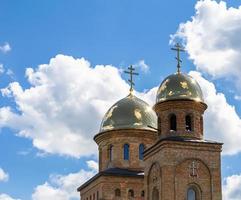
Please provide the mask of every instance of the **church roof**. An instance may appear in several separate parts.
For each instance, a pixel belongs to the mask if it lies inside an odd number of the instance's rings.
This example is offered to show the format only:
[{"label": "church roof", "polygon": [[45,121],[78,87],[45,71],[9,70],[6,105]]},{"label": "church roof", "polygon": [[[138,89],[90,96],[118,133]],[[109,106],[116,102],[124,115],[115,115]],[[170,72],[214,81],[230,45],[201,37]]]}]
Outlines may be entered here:
[{"label": "church roof", "polygon": [[144,178],[144,171],[137,171],[121,168],[108,168],[107,170],[101,171],[94,176],[78,188],[77,191],[80,191],[87,186],[93,182],[93,181],[102,176],[116,176],[125,177],[129,177]]},{"label": "church roof", "polygon": [[164,79],[159,88],[157,92],[156,100],[156,104],[157,103],[170,100],[192,100],[196,101],[203,102],[203,96],[202,91],[197,81],[190,76],[186,74],[179,72],[176,73],[171,75]]},{"label": "church roof", "polygon": [[149,126],[156,128],[157,126],[157,118],[156,114],[150,106],[144,101],[138,98],[134,95],[131,92],[128,96],[122,99],[117,102],[108,110],[103,119],[101,124],[100,131],[101,132],[117,129],[143,129],[154,130]]}]

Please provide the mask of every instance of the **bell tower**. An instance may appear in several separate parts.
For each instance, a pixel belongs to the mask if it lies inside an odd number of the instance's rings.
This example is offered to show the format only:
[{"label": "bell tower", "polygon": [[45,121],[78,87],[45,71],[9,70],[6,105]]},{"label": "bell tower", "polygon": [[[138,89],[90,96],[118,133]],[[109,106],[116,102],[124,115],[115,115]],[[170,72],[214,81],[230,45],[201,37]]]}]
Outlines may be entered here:
[{"label": "bell tower", "polygon": [[155,144],[144,152],[145,172],[145,190],[147,191],[146,200],[221,200],[221,166],[220,156],[222,144],[217,142],[204,139],[203,120],[203,115],[207,107],[204,101],[201,88],[195,79],[188,75],[181,72],[181,65],[180,52],[185,50],[177,43],[172,50],[177,51],[177,72],[164,79],[157,92],[154,108],[158,118],[158,134],[159,138],[156,144]]}]

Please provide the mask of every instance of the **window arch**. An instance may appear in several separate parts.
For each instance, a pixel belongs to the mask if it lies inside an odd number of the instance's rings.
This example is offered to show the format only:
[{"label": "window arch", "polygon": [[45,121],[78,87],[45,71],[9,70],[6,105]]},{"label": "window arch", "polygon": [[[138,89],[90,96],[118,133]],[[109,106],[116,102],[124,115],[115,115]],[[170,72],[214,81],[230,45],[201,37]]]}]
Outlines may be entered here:
[{"label": "window arch", "polygon": [[177,129],[176,119],[176,115],[174,114],[173,113],[170,117],[170,130],[176,131]]},{"label": "window arch", "polygon": [[144,144],[140,144],[139,147],[139,159],[142,160],[143,160],[143,155],[145,147]]},{"label": "window arch", "polygon": [[124,160],[129,160],[129,144],[124,144],[124,153],[123,151],[124,155]]},{"label": "window arch", "polygon": [[116,197],[120,197],[121,196],[121,192],[119,188],[115,189],[115,195]]},{"label": "window arch", "polygon": [[188,131],[192,131],[192,119],[190,115],[186,115],[185,120],[186,130]]},{"label": "window arch", "polygon": [[108,152],[109,161],[112,161],[113,159],[113,145],[109,145]]},{"label": "window arch", "polygon": [[134,192],[131,188],[128,192],[128,197],[134,197]]}]

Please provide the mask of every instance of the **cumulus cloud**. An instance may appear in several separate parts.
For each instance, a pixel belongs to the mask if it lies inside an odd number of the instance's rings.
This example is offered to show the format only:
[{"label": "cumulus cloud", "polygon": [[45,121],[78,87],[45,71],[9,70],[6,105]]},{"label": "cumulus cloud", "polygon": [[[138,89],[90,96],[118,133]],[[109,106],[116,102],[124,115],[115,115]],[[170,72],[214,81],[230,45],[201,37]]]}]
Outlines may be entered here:
[{"label": "cumulus cloud", "polygon": [[[25,89],[17,82],[10,83],[8,87],[1,90],[3,95],[14,100],[16,107],[4,107],[0,108],[0,127],[9,127],[16,130],[18,135],[32,140],[34,146],[41,150],[41,154],[51,153],[76,157],[87,156],[98,153],[92,138],[98,132],[101,121],[104,114],[111,105],[128,94],[129,86],[121,77],[120,71],[116,67],[108,65],[99,65],[92,67],[88,61],[83,58],[79,59],[75,59],[70,56],[58,55],[51,59],[49,64],[40,65],[37,69],[29,68],[26,71],[26,76],[30,84],[29,88]],[[238,143],[240,137],[241,127],[240,119],[236,112],[234,107],[228,104],[224,94],[217,92],[213,84],[202,77],[200,73],[192,72],[191,75],[198,80],[204,92],[205,99],[209,107],[205,115],[205,126],[206,138],[224,142],[224,154],[234,154],[240,151],[241,147]],[[157,86],[148,91],[140,92],[136,92],[136,95],[152,105],[155,103],[155,99]],[[222,113],[229,113],[224,115]]]},{"label": "cumulus cloud", "polygon": [[150,67],[145,63],[145,60],[139,60],[136,64],[132,65],[136,68],[140,68],[141,71],[145,73],[149,72]]},{"label": "cumulus cloud", "polygon": [[5,70],[4,71],[4,67],[3,64],[0,64],[0,74],[3,74]]},{"label": "cumulus cloud", "polygon": [[16,199],[12,197],[7,194],[3,193],[1,193],[0,196],[0,200],[19,200],[21,199]]},{"label": "cumulus cloud", "polygon": [[205,138],[211,139],[216,141],[223,142],[224,146],[223,153],[226,154],[233,154],[237,153],[241,151],[241,147],[239,142],[241,139],[241,120],[236,111],[234,106],[229,105],[224,94],[217,91],[213,83],[203,78],[199,72],[191,71],[190,75],[196,79],[200,85],[202,89],[205,101],[207,103],[208,107],[205,113],[204,118]]},{"label": "cumulus cloud", "polygon": [[0,127],[9,127],[16,130],[18,135],[31,139],[34,146],[46,153],[56,153],[62,155],[68,155],[76,157],[87,156],[97,152],[96,146],[91,138],[98,132],[101,121],[104,114],[113,103],[128,94],[129,86],[121,77],[119,70],[115,67],[108,65],[99,65],[92,67],[88,61],[83,58],[79,59],[75,59],[70,56],[58,55],[51,59],[49,64],[40,65],[37,69],[29,68],[26,71],[26,76],[30,84],[29,88],[25,89],[17,82],[10,83],[8,87],[1,90],[3,95],[14,100],[16,107],[4,107],[0,108]]},{"label": "cumulus cloud", "polygon": [[224,1],[217,2],[210,0],[204,0],[196,2],[195,10],[196,10],[195,14],[190,21],[180,24],[178,31],[172,36],[172,40],[180,38],[184,41],[187,51],[197,68],[197,69],[209,74],[216,78],[225,77],[223,78],[231,77],[240,83],[241,67],[240,63],[241,51],[241,22],[241,6],[237,8],[230,7],[229,9]]},{"label": "cumulus cloud", "polygon": [[4,45],[0,46],[0,50],[2,53],[6,53],[10,51],[11,51],[11,45],[10,47],[9,43],[6,42]]},{"label": "cumulus cloud", "polygon": [[240,200],[241,198],[241,186],[240,188],[241,182],[241,175],[233,175],[224,179],[223,190],[223,199],[226,200]]},{"label": "cumulus cloud", "polygon": [[1,181],[4,182],[8,181],[9,177],[8,173],[6,173],[1,167],[0,170],[0,183]]},{"label": "cumulus cloud", "polygon": [[81,169],[79,172],[75,173],[71,173],[67,175],[51,175],[49,181],[43,184],[36,187],[32,197],[33,200],[44,200],[42,199],[49,200],[56,199],[56,196],[58,196],[58,200],[78,200],[79,198],[79,193],[77,192],[77,188],[86,181],[90,178],[97,173],[96,165],[97,166],[98,165],[95,161],[91,160],[86,162],[89,168],[90,169],[86,170]]}]

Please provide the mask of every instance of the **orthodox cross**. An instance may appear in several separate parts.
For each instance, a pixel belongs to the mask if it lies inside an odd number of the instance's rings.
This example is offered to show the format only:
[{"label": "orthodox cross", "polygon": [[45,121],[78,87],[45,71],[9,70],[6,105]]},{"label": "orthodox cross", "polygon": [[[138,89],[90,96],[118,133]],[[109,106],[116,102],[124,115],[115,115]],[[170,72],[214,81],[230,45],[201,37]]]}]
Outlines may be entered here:
[{"label": "orthodox cross", "polygon": [[176,43],[176,45],[172,48],[170,49],[176,51],[177,52],[177,56],[175,57],[178,63],[177,64],[177,72],[180,73],[180,69],[181,65],[179,64],[183,61],[180,59],[180,52],[184,52],[184,48],[178,43]]},{"label": "orthodox cross", "polygon": [[189,167],[190,171],[190,176],[193,177],[197,177],[197,169],[198,169],[196,161],[192,161],[192,162]]},{"label": "orthodox cross", "polygon": [[132,94],[133,90],[133,86],[135,85],[133,81],[133,75],[140,75],[137,73],[133,71],[135,71],[135,67],[134,69],[132,65],[129,67],[128,68],[129,71],[124,71],[124,73],[130,74],[130,79],[128,81],[130,84],[130,91]]}]

